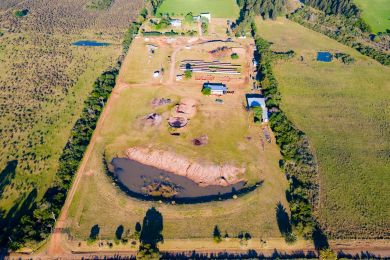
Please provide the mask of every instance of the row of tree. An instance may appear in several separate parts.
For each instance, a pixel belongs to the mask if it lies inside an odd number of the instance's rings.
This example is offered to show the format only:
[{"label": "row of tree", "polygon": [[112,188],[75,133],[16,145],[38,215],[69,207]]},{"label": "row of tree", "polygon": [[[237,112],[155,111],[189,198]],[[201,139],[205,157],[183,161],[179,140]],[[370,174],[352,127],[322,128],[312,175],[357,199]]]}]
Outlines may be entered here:
[{"label": "row of tree", "polygon": [[359,8],[354,4],[352,0],[302,0],[300,1],[306,4],[323,11],[327,14],[340,14],[344,15],[348,17],[355,16],[359,16],[360,12]]},{"label": "row of tree", "polygon": [[28,207],[28,211],[12,229],[3,229],[0,237],[1,243],[7,243],[10,249],[15,250],[21,247],[28,242],[33,241],[41,241],[47,238],[54,228],[56,218],[59,216],[61,209],[64,204],[68,190],[70,189],[73,179],[89,143],[99,118],[110,95],[115,85],[124,54],[127,53],[131,43],[137,33],[142,23],[150,12],[154,12],[157,7],[155,7],[156,1],[152,1],[151,7],[151,11],[144,8],[141,13],[136,22],[133,22],[125,33],[123,43],[123,55],[120,56],[115,66],[106,71],[95,81],[92,92],[85,102],[83,111],[80,117],[76,122],[72,130],[68,141],[59,160],[59,167],[55,179],[40,201],[35,203]]},{"label": "row of tree", "polygon": [[238,3],[241,9],[241,12],[245,13],[252,12],[257,15],[261,15],[264,19],[276,19],[276,17],[282,15],[286,13],[286,0],[238,0]]},{"label": "row of tree", "polygon": [[[267,100],[267,105],[273,112],[270,117],[270,125],[275,135],[277,143],[280,148],[283,159],[281,162],[281,166],[284,171],[289,182],[289,187],[286,193],[287,199],[289,203],[291,212],[291,223],[295,231],[301,235],[306,239],[313,239],[317,248],[326,248],[328,245],[326,238],[323,234],[313,214],[313,207],[316,205],[318,192],[316,159],[310,149],[308,141],[304,133],[295,127],[280,108],[281,93],[278,90],[278,83],[273,74],[271,63],[277,57],[270,49],[270,44],[258,35],[256,25],[252,21],[252,34],[254,38],[257,49],[257,55],[259,59],[258,76],[263,89],[263,93]],[[294,240],[294,236],[289,228],[283,228],[286,241]]]}]

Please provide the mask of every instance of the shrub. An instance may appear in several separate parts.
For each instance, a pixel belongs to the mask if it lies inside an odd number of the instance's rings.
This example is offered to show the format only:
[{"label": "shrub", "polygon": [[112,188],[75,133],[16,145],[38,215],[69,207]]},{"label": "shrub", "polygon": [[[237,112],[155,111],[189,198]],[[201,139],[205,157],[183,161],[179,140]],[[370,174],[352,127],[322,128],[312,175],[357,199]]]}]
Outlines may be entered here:
[{"label": "shrub", "polygon": [[184,74],[185,78],[188,79],[192,78],[192,71],[189,69],[187,69]]},{"label": "shrub", "polygon": [[236,53],[232,53],[231,55],[231,59],[238,59],[239,57],[240,56]]},{"label": "shrub", "polygon": [[25,9],[21,10],[15,11],[14,15],[19,18],[23,17],[27,15],[29,11],[28,9]]},{"label": "shrub", "polygon": [[203,88],[201,92],[202,92],[202,94],[207,96],[210,95],[211,95],[211,89],[209,88]]}]

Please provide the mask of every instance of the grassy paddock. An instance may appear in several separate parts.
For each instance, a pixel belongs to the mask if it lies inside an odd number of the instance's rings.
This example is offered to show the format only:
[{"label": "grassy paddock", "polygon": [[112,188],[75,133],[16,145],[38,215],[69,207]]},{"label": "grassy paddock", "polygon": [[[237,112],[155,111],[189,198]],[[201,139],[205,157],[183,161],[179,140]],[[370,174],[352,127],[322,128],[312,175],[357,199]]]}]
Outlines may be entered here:
[{"label": "grassy paddock", "polygon": [[[115,100],[101,130],[98,134],[96,143],[71,208],[69,220],[72,235],[79,239],[87,238],[93,225],[98,224],[101,228],[101,238],[112,239],[116,229],[121,224],[133,233],[135,223],[142,220],[147,209],[154,205],[164,216],[164,237],[167,239],[212,238],[213,226],[218,225],[224,235],[226,230],[230,236],[237,236],[240,231],[247,231],[255,238],[281,237],[276,221],[275,208],[279,201],[287,205],[285,197],[286,181],[278,166],[280,155],[276,143],[265,144],[265,151],[261,150],[260,140],[261,128],[253,123],[252,117],[243,109],[244,97],[247,87],[237,87],[235,94],[223,96],[224,104],[215,104],[215,97],[201,95],[201,83],[189,83],[183,82],[172,85],[159,85],[151,81],[141,85],[134,85],[121,91],[119,96],[113,96]],[[172,205],[153,202],[145,202],[131,198],[118,189],[104,171],[102,163],[104,153],[108,161],[115,156],[123,156],[126,149],[133,146],[150,146],[160,149],[169,150],[192,159],[223,163],[227,162],[246,167],[247,171],[244,177],[251,183],[264,179],[264,184],[257,190],[235,200],[189,205]],[[197,114],[179,136],[170,136],[165,119],[158,127],[143,127],[139,120],[149,113],[155,111],[164,115],[170,111],[170,106],[153,109],[150,102],[154,97],[168,97],[176,102],[182,97],[190,97],[196,99],[199,103]],[[202,147],[194,147],[190,140],[203,134],[208,134],[209,143]],[[127,57],[128,61],[135,60],[140,43],[144,40],[141,38],[134,41]],[[145,67],[144,75],[151,75],[154,68]],[[120,74],[129,73],[129,69],[124,67]],[[158,51],[165,52],[159,47]],[[171,55],[170,51],[164,55]],[[250,136],[251,140],[246,139]]]},{"label": "grassy paddock", "polygon": [[362,11],[362,16],[365,21],[369,24],[372,29],[374,33],[383,32],[390,29],[390,0],[354,0],[354,1]]},{"label": "grassy paddock", "polygon": [[239,8],[235,0],[214,0],[210,1],[206,0],[165,0],[159,8],[158,7],[157,13],[166,13],[178,15],[186,15],[189,11],[196,15],[203,12],[211,12],[212,17],[221,18],[237,18],[239,14]]},{"label": "grassy paddock", "polygon": [[[320,175],[320,207],[318,215],[321,222],[333,236],[364,237],[376,237],[384,235],[390,224],[390,212],[385,210],[390,207],[390,197],[387,188],[390,183],[389,177],[390,167],[388,156],[390,135],[389,129],[390,115],[390,104],[388,98],[390,94],[390,69],[323,35],[312,31],[290,21],[283,19],[273,22],[269,21],[265,22],[258,19],[257,24],[260,35],[275,44],[271,47],[278,51],[293,49],[297,54],[293,59],[286,61],[278,61],[274,67],[274,72],[279,83],[282,96],[282,107],[290,120],[306,133],[317,155]],[[316,52],[321,50],[338,51],[350,54],[357,60],[354,65],[345,65],[340,62],[322,63],[315,61]]]}]

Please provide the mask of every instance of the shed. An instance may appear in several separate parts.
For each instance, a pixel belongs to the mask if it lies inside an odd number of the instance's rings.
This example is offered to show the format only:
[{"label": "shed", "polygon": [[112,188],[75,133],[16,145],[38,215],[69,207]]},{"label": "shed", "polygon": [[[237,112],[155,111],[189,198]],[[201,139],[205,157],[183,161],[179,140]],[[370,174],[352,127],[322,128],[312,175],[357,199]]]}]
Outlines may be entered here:
[{"label": "shed", "polygon": [[211,93],[209,94],[216,95],[222,95],[226,93],[227,92],[227,88],[225,84],[219,83],[204,83],[203,85],[203,89],[205,89],[207,88],[211,90]]},{"label": "shed", "polygon": [[269,119],[268,114],[268,110],[266,106],[266,101],[264,97],[262,95],[258,94],[246,94],[247,108],[260,107],[262,108],[262,116],[263,122],[268,122]]}]

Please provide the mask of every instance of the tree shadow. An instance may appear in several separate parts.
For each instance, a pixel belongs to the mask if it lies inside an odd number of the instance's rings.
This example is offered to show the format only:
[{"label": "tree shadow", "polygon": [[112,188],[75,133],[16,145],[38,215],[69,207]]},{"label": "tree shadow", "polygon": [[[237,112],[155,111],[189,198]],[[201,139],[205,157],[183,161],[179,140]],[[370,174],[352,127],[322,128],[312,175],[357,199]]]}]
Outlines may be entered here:
[{"label": "tree shadow", "polygon": [[17,160],[11,160],[13,161],[8,161],[7,164],[0,174],[0,198],[5,190],[5,189],[11,182],[14,177],[15,177],[16,171],[17,166],[18,162]]},{"label": "tree shadow", "polygon": [[140,240],[141,244],[146,245],[150,245],[151,248],[157,248],[157,243],[162,242],[163,242],[163,237],[162,233],[163,227],[163,218],[162,214],[153,207],[147,211],[145,216],[143,220],[142,231],[141,229]]},{"label": "tree shadow", "polygon": [[312,236],[314,244],[316,250],[320,250],[329,248],[329,245],[328,240],[326,235],[318,224],[316,224],[315,228],[314,228]]},{"label": "tree shadow", "polygon": [[11,209],[6,213],[5,209],[0,209],[0,246],[6,246],[6,245],[10,239],[19,237],[18,232],[17,225],[20,221],[20,219],[32,209],[35,204],[35,201],[37,197],[38,193],[35,187],[26,197],[20,198],[16,201]]},{"label": "tree shadow", "polygon": [[92,226],[90,233],[89,238],[93,240],[96,240],[100,232],[100,228],[98,224],[94,224],[96,225]]},{"label": "tree shadow", "polygon": [[116,230],[115,235],[115,236],[117,240],[123,239],[122,238],[124,231],[124,227],[123,225],[119,225]]},{"label": "tree shadow", "polygon": [[292,231],[292,229],[289,216],[281,202],[278,202],[278,203],[275,209],[276,211],[276,217],[278,226],[281,233],[284,236],[291,233]]}]

